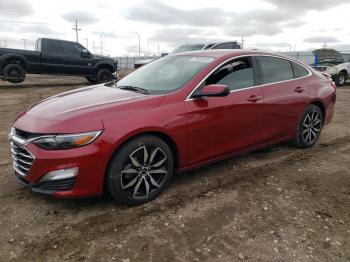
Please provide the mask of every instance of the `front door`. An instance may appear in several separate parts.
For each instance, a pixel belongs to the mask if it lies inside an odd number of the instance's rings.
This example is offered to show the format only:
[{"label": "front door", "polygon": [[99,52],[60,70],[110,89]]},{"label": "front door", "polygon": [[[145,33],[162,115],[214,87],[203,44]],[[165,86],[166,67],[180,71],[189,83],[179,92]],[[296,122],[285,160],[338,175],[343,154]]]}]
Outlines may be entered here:
[{"label": "front door", "polygon": [[188,154],[190,164],[195,164],[212,158],[218,157],[248,148],[252,147],[258,143],[260,139],[261,128],[263,95],[260,87],[256,86],[256,71],[252,57],[244,57],[242,58],[234,59],[223,65],[207,78],[199,88],[211,84],[220,84],[227,85],[231,91],[229,95],[225,97],[210,97],[198,99],[189,98],[185,102],[186,117],[188,130]]}]

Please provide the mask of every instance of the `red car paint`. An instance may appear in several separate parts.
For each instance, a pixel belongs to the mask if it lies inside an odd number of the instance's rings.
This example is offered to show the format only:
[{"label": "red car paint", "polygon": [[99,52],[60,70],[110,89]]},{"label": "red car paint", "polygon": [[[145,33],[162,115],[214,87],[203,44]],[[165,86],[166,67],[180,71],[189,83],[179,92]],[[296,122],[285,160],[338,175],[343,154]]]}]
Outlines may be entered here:
[{"label": "red car paint", "polygon": [[295,136],[298,121],[305,108],[312,103],[317,103],[324,109],[326,125],[332,119],[335,102],[335,89],[327,78],[305,65],[312,74],[307,77],[277,83],[257,86],[232,92],[227,97],[208,97],[204,99],[190,99],[189,96],[205,77],[226,60],[241,56],[260,56],[273,54],[245,50],[195,51],[196,56],[214,57],[213,61],[180,89],[175,92],[164,95],[146,95],[101,85],[82,88],[51,97],[32,107],[20,115],[13,126],[17,129],[33,133],[64,134],[103,130],[102,134],[91,144],[78,148],[66,150],[44,150],[29,142],[27,149],[35,156],[35,160],[25,180],[31,184],[37,183],[45,174],[54,170],[79,166],[79,171],[73,189],[66,191],[57,191],[53,195],[57,197],[83,197],[103,194],[105,173],[111,157],[126,140],[143,133],[151,133],[159,135],[172,143],[177,154],[177,168],[179,173],[204,165],[273,144],[290,140]]}]

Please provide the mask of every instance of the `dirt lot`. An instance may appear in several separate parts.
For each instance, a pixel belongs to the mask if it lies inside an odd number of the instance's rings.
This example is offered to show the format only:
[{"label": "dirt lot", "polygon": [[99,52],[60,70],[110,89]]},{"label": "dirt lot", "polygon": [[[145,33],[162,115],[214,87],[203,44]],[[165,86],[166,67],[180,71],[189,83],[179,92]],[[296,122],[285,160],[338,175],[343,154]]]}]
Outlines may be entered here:
[{"label": "dirt lot", "polygon": [[317,146],[308,150],[299,150],[287,144],[280,145],[209,166],[174,178],[169,188],[154,202],[134,208],[119,206],[107,197],[78,200],[59,200],[37,195],[21,187],[12,176],[11,162],[7,137],[11,124],[15,117],[26,104],[35,102],[48,96],[87,84],[84,80],[77,78],[31,77],[20,87],[0,83],[0,261],[125,261],[333,261],[350,261],[350,85],[338,89],[338,98],[335,117],[332,123],[325,128]]}]

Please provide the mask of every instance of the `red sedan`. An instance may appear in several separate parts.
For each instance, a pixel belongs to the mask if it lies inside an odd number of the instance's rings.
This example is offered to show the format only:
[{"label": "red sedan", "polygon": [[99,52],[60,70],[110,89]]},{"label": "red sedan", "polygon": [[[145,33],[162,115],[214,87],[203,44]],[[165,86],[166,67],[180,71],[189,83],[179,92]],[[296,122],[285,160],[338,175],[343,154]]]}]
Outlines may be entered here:
[{"label": "red sedan", "polygon": [[319,138],[323,126],[331,121],[336,99],[335,85],[330,78],[295,60],[275,54],[243,50],[212,50],[183,53],[164,57],[137,70],[117,82],[78,89],[51,97],[27,109],[18,116],[10,133],[11,147],[15,177],[34,191],[64,198],[100,195],[106,190],[119,202],[130,205],[141,204],[156,198],[167,185],[176,171],[180,173],[243,153],[286,141],[293,141],[300,148],[312,147]]}]

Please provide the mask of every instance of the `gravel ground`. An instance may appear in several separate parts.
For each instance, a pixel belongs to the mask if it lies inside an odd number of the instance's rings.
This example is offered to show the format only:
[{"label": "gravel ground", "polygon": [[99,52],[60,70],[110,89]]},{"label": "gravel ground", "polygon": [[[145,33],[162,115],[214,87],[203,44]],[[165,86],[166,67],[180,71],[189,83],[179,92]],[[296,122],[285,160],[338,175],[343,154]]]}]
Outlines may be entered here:
[{"label": "gravel ground", "polygon": [[142,206],[132,208],[116,205],[110,197],[101,197],[77,200],[60,200],[35,194],[21,187],[12,176],[11,161],[7,137],[12,121],[26,104],[34,103],[51,95],[88,84],[84,79],[69,77],[29,76],[28,80],[19,86],[9,85],[4,81],[0,85],[0,261],[121,261],[125,262],[140,261],[331,261],[350,261],[350,84],[338,89],[336,111],[333,122],[324,129],[319,142],[315,147],[307,150],[296,149],[288,144],[282,144],[222,162],[181,175],[176,176],[170,186],[157,200]]}]

